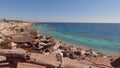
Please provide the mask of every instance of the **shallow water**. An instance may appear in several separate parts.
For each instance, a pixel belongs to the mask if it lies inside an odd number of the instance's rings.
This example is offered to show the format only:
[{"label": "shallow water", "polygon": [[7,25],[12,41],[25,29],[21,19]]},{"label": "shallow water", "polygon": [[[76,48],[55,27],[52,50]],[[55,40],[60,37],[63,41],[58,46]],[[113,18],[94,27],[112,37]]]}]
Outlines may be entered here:
[{"label": "shallow water", "polygon": [[47,25],[43,26],[35,26],[32,28],[38,29],[40,30],[42,34],[47,35],[52,35],[54,38],[68,43],[71,44],[81,47],[86,48],[91,48],[95,50],[96,51],[104,53],[108,55],[119,55],[119,50],[118,50],[120,47],[120,32],[119,27],[120,29],[120,24],[102,24],[104,23],[99,24],[91,23],[93,24],[88,23],[82,24],[84,23],[47,23]]}]

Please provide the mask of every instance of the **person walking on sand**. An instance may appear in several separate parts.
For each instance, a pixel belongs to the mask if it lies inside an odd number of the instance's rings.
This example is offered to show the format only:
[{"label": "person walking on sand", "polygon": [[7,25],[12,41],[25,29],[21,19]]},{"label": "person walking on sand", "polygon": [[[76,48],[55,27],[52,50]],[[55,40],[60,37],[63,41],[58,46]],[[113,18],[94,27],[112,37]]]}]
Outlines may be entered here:
[{"label": "person walking on sand", "polygon": [[61,66],[64,62],[63,61],[63,55],[62,50],[58,49],[56,52],[56,57],[57,61],[61,63],[60,66],[61,68]]}]

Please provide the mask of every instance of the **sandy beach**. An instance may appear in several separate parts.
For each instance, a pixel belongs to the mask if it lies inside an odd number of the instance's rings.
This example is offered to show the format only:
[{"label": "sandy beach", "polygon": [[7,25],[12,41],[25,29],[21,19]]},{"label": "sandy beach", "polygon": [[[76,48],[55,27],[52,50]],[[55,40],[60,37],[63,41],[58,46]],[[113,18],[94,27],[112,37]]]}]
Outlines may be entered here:
[{"label": "sandy beach", "polygon": [[[109,62],[110,62],[109,58],[98,58],[97,60],[95,59],[90,60],[93,62],[90,62],[86,60],[82,60],[80,61],[76,60],[72,60],[68,58],[64,58],[64,62],[66,62],[61,66],[67,66],[67,68],[90,68],[88,67],[97,68],[101,68],[99,67],[103,66],[106,68],[110,68],[111,67],[112,68]],[[46,62],[52,62],[50,63],[54,62],[58,62],[56,60],[55,54],[44,55],[40,54],[32,53],[32,57],[34,57],[39,60]],[[27,68],[25,67],[32,68],[45,68],[45,66],[42,66],[28,63],[24,63],[18,62],[18,68]],[[5,57],[0,57],[0,59],[5,59]],[[96,66],[95,64],[93,63],[96,63]],[[104,66],[105,64],[107,66]],[[97,65],[98,64],[98,67]],[[72,67],[73,66],[75,67]]]}]

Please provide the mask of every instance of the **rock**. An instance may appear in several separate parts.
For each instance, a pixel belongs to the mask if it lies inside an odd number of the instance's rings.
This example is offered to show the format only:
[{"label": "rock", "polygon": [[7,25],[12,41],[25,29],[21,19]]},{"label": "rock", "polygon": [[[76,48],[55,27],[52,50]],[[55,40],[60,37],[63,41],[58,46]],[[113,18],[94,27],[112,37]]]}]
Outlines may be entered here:
[{"label": "rock", "polygon": [[49,35],[45,37],[47,38],[45,39],[51,39],[53,37]]}]

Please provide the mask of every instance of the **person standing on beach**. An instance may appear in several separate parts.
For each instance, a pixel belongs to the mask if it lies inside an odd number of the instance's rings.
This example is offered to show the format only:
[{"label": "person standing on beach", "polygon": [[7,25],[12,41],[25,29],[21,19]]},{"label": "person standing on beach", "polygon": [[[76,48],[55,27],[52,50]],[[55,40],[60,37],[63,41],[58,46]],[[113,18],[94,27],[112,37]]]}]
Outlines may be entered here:
[{"label": "person standing on beach", "polygon": [[64,62],[63,61],[63,55],[62,50],[58,49],[56,52],[56,57],[57,61],[61,63],[60,66],[61,68],[61,66]]}]

